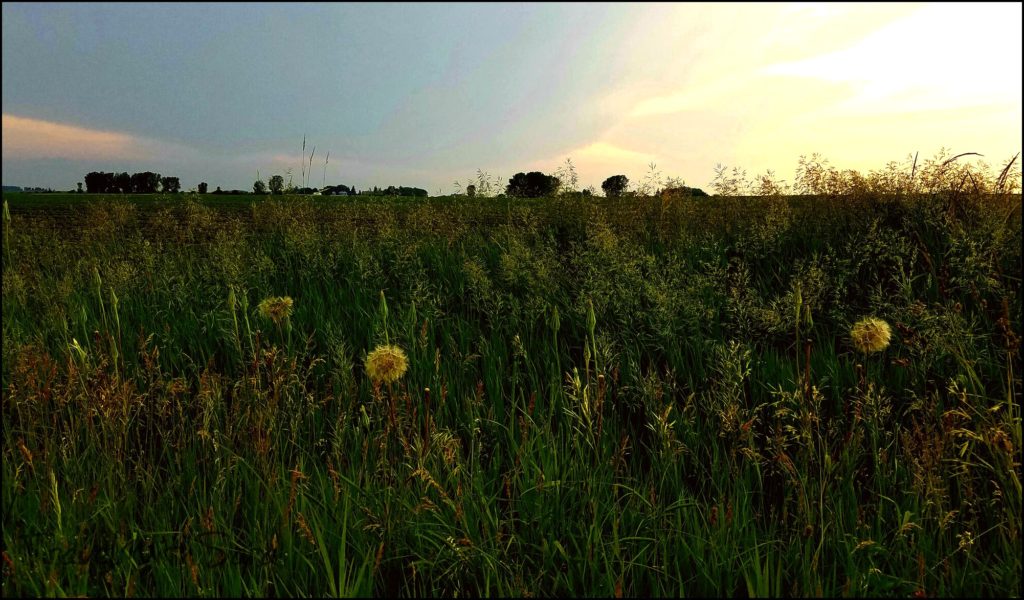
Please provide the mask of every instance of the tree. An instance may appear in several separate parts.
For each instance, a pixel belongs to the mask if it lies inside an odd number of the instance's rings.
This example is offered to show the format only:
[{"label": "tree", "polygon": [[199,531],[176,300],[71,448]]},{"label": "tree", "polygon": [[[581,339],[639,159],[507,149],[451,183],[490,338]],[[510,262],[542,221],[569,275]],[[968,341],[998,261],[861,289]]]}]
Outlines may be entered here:
[{"label": "tree", "polygon": [[428,192],[424,189],[412,187],[399,186],[396,191],[398,196],[421,197],[428,197]]},{"label": "tree", "polygon": [[85,177],[85,183],[88,193],[112,193],[116,191],[115,186],[115,176],[113,173],[99,172],[90,172]]},{"label": "tree", "polygon": [[178,177],[162,177],[161,180],[162,191],[165,193],[178,193],[180,190],[180,182]]},{"label": "tree", "polygon": [[275,175],[270,178],[269,184],[270,192],[273,194],[278,195],[282,193],[284,186],[284,178],[280,175]]},{"label": "tree", "polygon": [[468,184],[466,188],[466,195],[469,197],[475,197],[476,193],[476,186],[472,184]]},{"label": "tree", "polygon": [[672,196],[677,197],[709,197],[709,194],[698,188],[693,188],[686,186],[682,186],[680,187],[670,187],[662,190],[661,195],[663,197],[668,197]]},{"label": "tree", "polygon": [[617,175],[607,178],[602,184],[602,188],[606,196],[611,198],[620,197],[628,186],[629,182],[628,178],[624,175]]},{"label": "tree", "polygon": [[201,182],[198,186],[198,193],[201,194],[206,194],[208,189],[208,184],[205,182]]},{"label": "tree", "polygon": [[114,185],[120,193],[129,194],[133,192],[133,187],[131,183],[131,177],[128,173],[124,172],[114,175]]},{"label": "tree", "polygon": [[347,185],[334,185],[332,186],[325,186],[320,190],[322,194],[326,196],[337,195],[348,195],[350,191]]},{"label": "tree", "polygon": [[83,193],[83,188],[82,190],[83,185],[82,182],[78,182],[77,185],[77,193]]},{"label": "tree", "polygon": [[[261,179],[257,179],[253,185],[253,194],[266,194],[267,190],[267,186]],[[218,190],[220,189],[218,186]]]},{"label": "tree", "polygon": [[97,172],[89,172],[84,177],[84,182],[88,193],[96,193],[100,192],[99,185],[100,187],[100,174]]},{"label": "tree", "polygon": [[560,181],[557,177],[546,175],[540,172],[521,173],[521,172],[516,174],[510,179],[506,189],[506,195],[514,197],[533,198],[544,197],[553,195],[560,185]]},{"label": "tree", "polygon": [[101,184],[100,173],[96,172],[89,172],[84,177],[84,181],[87,193],[98,193],[102,190],[98,188]]},{"label": "tree", "polygon": [[131,185],[135,193],[147,193],[149,194],[156,193],[162,179],[160,174],[151,172],[144,172],[142,173],[136,173],[131,176]]}]

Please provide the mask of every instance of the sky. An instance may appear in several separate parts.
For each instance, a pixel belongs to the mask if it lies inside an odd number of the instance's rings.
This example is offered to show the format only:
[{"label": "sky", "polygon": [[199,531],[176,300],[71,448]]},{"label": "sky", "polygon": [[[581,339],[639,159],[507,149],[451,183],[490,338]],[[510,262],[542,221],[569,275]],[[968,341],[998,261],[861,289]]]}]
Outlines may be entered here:
[{"label": "sky", "polygon": [[301,185],[303,137],[307,161],[315,146],[308,185],[412,186],[447,195],[482,171],[505,182],[517,172],[554,172],[571,159],[583,189],[620,173],[639,184],[654,162],[660,173],[707,190],[718,164],[745,169],[751,175],[771,170],[790,183],[800,156],[819,153],[837,167],[869,171],[914,154],[977,152],[998,169],[1022,147],[1022,3],[739,4],[531,4],[527,3],[345,4],[61,4],[2,3],[2,183],[72,190],[91,171],[151,171],[179,177],[186,191],[204,180],[212,189],[252,189],[253,180],[281,173]]}]

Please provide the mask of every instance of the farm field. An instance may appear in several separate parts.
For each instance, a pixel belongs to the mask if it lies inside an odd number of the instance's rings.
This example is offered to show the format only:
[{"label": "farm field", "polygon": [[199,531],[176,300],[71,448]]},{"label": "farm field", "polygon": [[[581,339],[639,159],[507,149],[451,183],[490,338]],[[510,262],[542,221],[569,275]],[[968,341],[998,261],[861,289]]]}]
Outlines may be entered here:
[{"label": "farm field", "polygon": [[931,189],[836,195],[590,198],[572,194],[535,200],[451,197],[426,199],[168,196],[146,197],[4,194],[2,404],[3,595],[174,596],[500,595],[511,596],[1016,596],[1021,590],[1021,195],[978,192],[937,179]]}]

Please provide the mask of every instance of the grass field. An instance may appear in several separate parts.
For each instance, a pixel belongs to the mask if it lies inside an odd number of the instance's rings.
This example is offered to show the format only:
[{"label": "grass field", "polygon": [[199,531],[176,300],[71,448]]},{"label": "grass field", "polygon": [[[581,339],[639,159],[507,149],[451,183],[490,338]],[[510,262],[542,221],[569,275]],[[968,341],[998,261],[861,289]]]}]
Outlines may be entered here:
[{"label": "grass field", "polygon": [[[8,194],[3,234],[2,595],[177,596],[471,595],[1016,596],[1021,594],[1021,195],[1000,192],[993,176],[974,172],[975,188],[951,176],[910,194],[899,188],[840,195],[687,198],[411,199],[94,198]],[[892,334],[865,354],[850,330],[869,316],[886,321]],[[385,344],[401,348],[408,368],[367,363],[368,353]],[[263,300],[290,297],[273,311]]]}]

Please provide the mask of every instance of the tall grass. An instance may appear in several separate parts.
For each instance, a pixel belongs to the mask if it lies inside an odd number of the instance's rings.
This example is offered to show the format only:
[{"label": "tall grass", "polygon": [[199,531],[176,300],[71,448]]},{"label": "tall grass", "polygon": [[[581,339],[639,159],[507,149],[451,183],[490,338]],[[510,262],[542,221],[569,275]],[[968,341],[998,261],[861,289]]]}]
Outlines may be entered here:
[{"label": "tall grass", "polygon": [[[1021,210],[1019,191],[984,168],[941,159],[906,171],[893,167],[859,180],[822,166],[795,197],[759,180],[760,197],[597,199],[576,195],[513,203],[486,198],[320,202],[294,198],[264,200],[235,211],[190,201],[142,206],[119,200],[68,206],[63,213],[11,204],[3,267],[2,586],[4,595],[749,595],[1012,595],[1020,593],[1021,519],[1020,453]],[[385,343],[402,348],[409,367],[396,382],[372,381],[365,369],[368,354]],[[890,345],[873,355],[857,351],[850,327],[869,316],[891,325]],[[286,319],[258,308],[264,299],[292,297]]]}]

